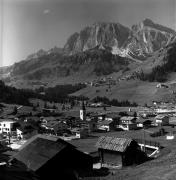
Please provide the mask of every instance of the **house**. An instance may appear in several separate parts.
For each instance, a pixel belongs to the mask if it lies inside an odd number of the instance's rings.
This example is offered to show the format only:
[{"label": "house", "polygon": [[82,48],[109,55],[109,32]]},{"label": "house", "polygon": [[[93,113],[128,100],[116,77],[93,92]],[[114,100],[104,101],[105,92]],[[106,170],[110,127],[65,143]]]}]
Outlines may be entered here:
[{"label": "house", "polygon": [[169,86],[165,84],[160,83],[158,84],[157,84],[156,88],[169,88]]},{"label": "house", "polygon": [[120,119],[120,117],[118,113],[108,113],[107,115],[106,113],[105,120],[114,121],[119,121]]},{"label": "house", "polygon": [[98,130],[102,130],[106,131],[110,132],[108,131],[115,130],[116,129],[115,122],[113,121],[107,120],[103,120],[105,121],[99,122],[97,126],[98,126]]},{"label": "house", "polygon": [[136,117],[128,116],[122,116],[120,119],[120,123],[118,127],[124,130],[133,130],[137,128]]},{"label": "house", "polygon": [[32,126],[19,126],[21,127],[17,127],[16,132],[16,134],[18,139],[28,139],[37,134],[38,134],[38,130],[33,128]]},{"label": "house", "polygon": [[89,130],[86,128],[73,128],[72,130],[71,128],[71,133],[77,137],[78,138],[86,138],[89,134]]},{"label": "house", "polygon": [[0,122],[0,134],[6,134],[11,133],[15,131],[16,131],[17,122],[13,120],[7,119],[1,119]]},{"label": "house", "polygon": [[169,116],[165,115],[160,115],[162,114],[158,115],[155,117],[155,124],[156,126],[163,125],[169,125]]},{"label": "house", "polygon": [[139,164],[145,161],[147,157],[145,153],[141,151],[139,146],[137,142],[131,139],[125,138],[110,137],[106,136],[101,136],[98,140],[96,144],[96,146],[98,149],[99,154],[101,163],[103,167],[119,167],[131,165],[135,164]]},{"label": "house", "polygon": [[138,120],[137,118],[136,124],[137,122],[137,127],[143,128],[144,127],[150,127],[154,124],[152,124],[152,120],[148,119],[139,118]]},{"label": "house", "polygon": [[51,136],[43,135],[38,134],[30,139],[21,147],[19,152],[13,156],[13,159],[18,159],[16,160],[20,161],[25,164],[28,168],[29,169],[33,171],[42,179],[52,179],[53,176],[54,178],[55,179],[67,179],[71,180],[73,179],[77,179],[81,176],[83,176],[88,172],[92,171],[93,165],[93,158],[88,155],[76,149],[76,147],[65,141],[55,136]]}]

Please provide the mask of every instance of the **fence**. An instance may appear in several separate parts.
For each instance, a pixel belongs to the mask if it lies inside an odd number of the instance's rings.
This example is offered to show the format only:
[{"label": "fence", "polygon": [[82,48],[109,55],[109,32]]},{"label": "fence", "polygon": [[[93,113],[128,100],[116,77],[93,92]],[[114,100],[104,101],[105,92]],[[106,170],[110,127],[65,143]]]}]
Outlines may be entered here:
[{"label": "fence", "polygon": [[160,148],[161,147],[159,142],[152,141],[148,140],[140,139],[134,139],[137,143],[142,144],[143,144],[151,146],[158,147]]}]

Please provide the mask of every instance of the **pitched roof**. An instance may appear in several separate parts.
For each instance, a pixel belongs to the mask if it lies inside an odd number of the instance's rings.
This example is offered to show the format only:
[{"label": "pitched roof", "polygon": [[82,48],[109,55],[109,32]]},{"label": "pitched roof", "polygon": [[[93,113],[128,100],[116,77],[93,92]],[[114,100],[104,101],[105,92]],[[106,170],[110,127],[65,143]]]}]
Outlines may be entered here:
[{"label": "pitched roof", "polygon": [[112,123],[113,123],[113,121],[105,120],[100,122],[99,121],[98,126],[109,125]]},{"label": "pitched roof", "polygon": [[36,171],[41,167],[49,160],[65,148],[69,146],[71,147],[75,147],[74,146],[62,140],[55,136],[37,135],[33,137],[23,145],[20,149],[20,151],[13,157],[27,165],[28,167],[34,171]]},{"label": "pitched roof", "polygon": [[129,116],[123,116],[119,119],[123,120],[127,120],[130,121],[134,119],[135,119],[135,117]]},{"label": "pitched roof", "polygon": [[96,144],[97,149],[98,148],[110,150],[115,151],[124,152],[128,146],[129,146],[132,141],[132,139],[126,138],[109,137],[107,137],[109,136],[101,136],[98,140]]}]

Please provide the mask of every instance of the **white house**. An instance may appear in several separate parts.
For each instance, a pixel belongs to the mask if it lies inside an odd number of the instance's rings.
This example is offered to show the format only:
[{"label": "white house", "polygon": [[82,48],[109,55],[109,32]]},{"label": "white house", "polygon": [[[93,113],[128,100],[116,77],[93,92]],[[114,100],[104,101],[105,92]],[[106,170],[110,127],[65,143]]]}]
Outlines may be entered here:
[{"label": "white house", "polygon": [[17,133],[17,137],[23,139],[23,131],[19,128],[17,128],[16,133]]},{"label": "white house", "polygon": [[4,133],[9,134],[7,133],[11,133],[15,131],[16,131],[16,127],[15,124],[16,126],[16,121],[11,120],[7,120],[1,119],[0,122],[0,134]]}]

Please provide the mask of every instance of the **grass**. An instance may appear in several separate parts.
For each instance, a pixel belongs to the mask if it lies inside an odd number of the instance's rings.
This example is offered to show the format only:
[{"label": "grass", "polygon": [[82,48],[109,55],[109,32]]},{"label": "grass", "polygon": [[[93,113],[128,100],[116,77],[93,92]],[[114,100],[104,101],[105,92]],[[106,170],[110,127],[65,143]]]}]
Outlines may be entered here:
[{"label": "grass", "polygon": [[102,97],[106,96],[110,99],[117,99],[121,101],[123,100],[127,100],[131,102],[136,102],[141,105],[144,105],[145,103],[150,104],[154,100],[168,101],[168,100],[172,101],[175,97],[172,93],[173,88],[168,88],[158,89],[156,88],[157,82],[145,82],[137,80],[131,80],[129,81],[122,81],[117,84],[118,85],[111,86],[111,89],[107,91],[108,87],[107,85],[102,86],[98,87],[92,87],[90,86],[74,93],[71,95],[79,96],[81,95],[89,97],[91,99],[97,96],[101,96]]}]

